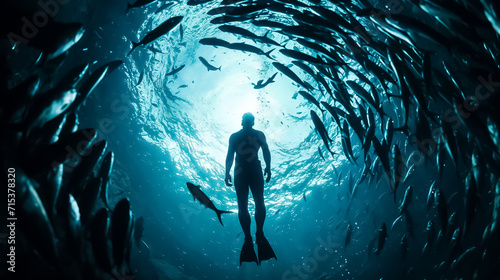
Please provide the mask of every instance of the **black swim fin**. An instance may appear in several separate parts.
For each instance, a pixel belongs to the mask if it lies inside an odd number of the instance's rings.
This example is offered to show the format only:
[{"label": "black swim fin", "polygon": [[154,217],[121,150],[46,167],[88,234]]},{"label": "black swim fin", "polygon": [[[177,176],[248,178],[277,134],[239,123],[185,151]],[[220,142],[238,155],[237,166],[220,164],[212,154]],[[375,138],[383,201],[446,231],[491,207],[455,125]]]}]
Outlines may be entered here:
[{"label": "black swim fin", "polygon": [[256,242],[258,246],[258,251],[259,265],[262,261],[274,258],[277,260],[277,258],[271,246],[268,241],[263,234],[257,234],[256,241]]},{"label": "black swim fin", "polygon": [[240,253],[240,267],[243,261],[244,262],[255,262],[259,265],[258,261],[254,248],[253,242],[251,238],[246,238]]}]

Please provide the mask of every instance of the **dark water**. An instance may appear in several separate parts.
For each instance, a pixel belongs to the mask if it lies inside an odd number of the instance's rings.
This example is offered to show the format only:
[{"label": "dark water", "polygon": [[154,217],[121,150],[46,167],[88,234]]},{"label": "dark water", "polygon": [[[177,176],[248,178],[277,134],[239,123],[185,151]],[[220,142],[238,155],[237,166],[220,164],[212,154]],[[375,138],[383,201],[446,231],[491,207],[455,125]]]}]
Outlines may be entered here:
[{"label": "dark water", "polygon": [[[362,48],[358,51],[339,36],[332,35],[339,45],[337,50],[327,43],[332,39],[324,37],[322,45],[341,57],[344,65],[322,65],[330,75],[335,71],[343,82],[352,81],[370,87],[356,72],[373,83],[385,116],[381,116],[347,85],[344,90],[353,98],[349,104],[358,119],[364,118],[362,108],[375,114],[374,123],[361,125],[365,136],[369,126],[375,126],[375,141],[387,140],[385,123],[389,117],[397,128],[406,124],[402,99],[385,94],[400,95],[400,84],[384,81],[363,61],[369,60],[398,81],[387,50],[393,50],[403,60],[406,77],[413,75],[418,81],[410,90],[422,92],[425,103],[411,97],[409,111],[409,133],[393,131],[392,145],[382,147],[391,169],[395,168],[390,152],[393,146],[399,146],[405,180],[400,180],[395,202],[391,190],[395,184],[377,159],[382,154],[371,147],[367,157],[350,121],[348,130],[356,163],[349,162],[342,144],[342,132],[329,113],[321,111],[296,92],[305,89],[272,66],[277,61],[289,67],[302,79],[316,88],[309,92],[318,100],[347,111],[338,99],[339,90],[332,79],[326,78],[335,96],[335,102],[318,80],[292,64],[293,59],[280,52],[281,47],[268,45],[220,31],[207,11],[222,5],[217,1],[192,6],[181,0],[160,13],[154,13],[165,1],[130,10],[125,15],[126,1],[73,1],[58,5],[55,21],[83,23],[85,33],[81,40],[68,50],[67,57],[43,84],[49,88],[68,71],[80,63],[91,63],[90,70],[116,59],[125,61],[118,69],[106,76],[78,110],[79,128],[97,128],[97,138],[107,140],[107,151],[114,151],[115,160],[109,186],[110,211],[124,197],[128,197],[135,218],[144,217],[143,240],[150,246],[132,243],[130,268],[113,269],[119,273],[142,279],[499,279],[498,231],[498,114],[495,110],[498,99],[498,34],[484,15],[484,2],[454,3],[470,12],[470,22],[451,29],[410,1],[368,2],[276,2],[278,7],[292,9],[283,13],[272,7],[258,14],[258,20],[273,20],[282,24],[306,26],[291,11],[306,13],[318,5],[339,14],[353,25],[356,19],[363,27],[346,31]],[[239,254],[244,239],[237,217],[236,195],[233,188],[224,185],[225,159],[229,136],[241,128],[241,116],[248,110],[256,116],[255,128],[265,133],[271,150],[273,179],[265,187],[267,213],[264,230],[279,259],[262,262],[261,267],[249,262],[239,266]],[[29,245],[18,245],[17,274],[7,273],[7,277],[113,278],[97,265],[92,254],[92,240],[83,229],[82,240],[85,261],[67,261],[70,265],[60,268],[37,251],[36,240],[23,232],[34,227],[18,227],[18,241]],[[410,35],[415,46],[390,37],[364,16],[355,15],[355,11],[370,5],[395,15],[405,15],[429,26],[441,36],[439,41],[420,27],[397,20],[391,23]],[[10,50],[8,41],[4,40],[2,48],[10,72],[6,77],[10,88],[43,67],[34,65],[40,51],[22,45],[17,55]],[[302,35],[290,34],[278,28],[260,27],[241,19],[228,24],[245,28],[260,36],[265,35],[289,49],[304,52],[313,57],[326,55],[297,42]],[[454,242],[452,236],[456,227],[462,235],[469,210],[465,179],[474,167],[483,181],[473,193],[479,200],[466,236]],[[136,42],[165,20],[178,15],[184,16],[181,24],[146,47],[140,46],[127,57],[132,41]],[[447,212],[445,220],[455,213],[456,224],[450,223],[444,237],[436,237],[442,226],[438,207],[426,207],[429,189],[433,182],[445,198]],[[272,59],[262,55],[200,44],[198,40],[211,37],[250,44],[271,52]],[[188,181],[199,185],[219,209],[236,212],[222,215],[222,227],[213,212],[194,201],[186,186]],[[9,143],[21,151],[24,146],[13,144],[18,137],[7,126],[2,150],[5,170],[13,162],[22,169],[23,161],[7,148]],[[438,132],[444,121],[453,128],[458,157],[452,160]],[[326,126],[334,156],[329,154],[310,117],[310,110],[314,110]],[[403,219],[392,226],[399,214],[399,207],[409,186],[413,189],[412,200]],[[427,92],[423,61],[426,53],[430,54],[432,71],[431,92]],[[435,227],[432,250],[427,254],[421,253],[428,240],[426,229],[429,220]],[[461,96],[470,97],[465,105],[465,116],[457,117],[452,103],[461,104]],[[387,238],[382,250],[376,253],[382,223],[387,226]],[[277,71],[275,81],[262,89],[254,89],[252,83],[270,78]],[[67,247],[58,248],[61,259],[78,259]],[[208,71],[199,60],[200,55],[220,70]],[[373,165],[370,175],[358,185],[364,167]],[[403,259],[401,239],[407,236],[408,250]],[[41,8],[34,3],[22,3],[33,13]],[[317,24],[307,30],[311,34],[325,29]],[[185,64],[180,73],[170,76],[164,75]],[[475,18],[480,18],[475,34],[470,34]],[[363,41],[363,29],[374,37]],[[105,205],[97,200],[93,213]],[[452,14],[460,18],[462,10],[456,8]],[[470,163],[477,153],[480,165]],[[452,263],[468,250],[458,265]],[[424,105],[432,112],[423,117]],[[29,263],[35,263],[34,269],[28,271]],[[239,7],[251,2],[232,4]],[[253,218],[253,201],[249,211]],[[85,275],[84,270],[96,271]]]}]

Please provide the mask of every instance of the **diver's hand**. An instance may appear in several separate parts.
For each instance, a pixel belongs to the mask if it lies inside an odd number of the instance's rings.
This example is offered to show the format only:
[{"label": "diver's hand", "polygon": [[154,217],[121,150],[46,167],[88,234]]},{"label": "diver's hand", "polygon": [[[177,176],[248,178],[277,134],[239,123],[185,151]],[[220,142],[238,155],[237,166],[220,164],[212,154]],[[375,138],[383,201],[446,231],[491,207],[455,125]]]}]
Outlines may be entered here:
[{"label": "diver's hand", "polygon": [[226,174],[225,181],[226,186],[232,186],[232,179],[230,174]]},{"label": "diver's hand", "polygon": [[268,175],[267,176],[266,179],[266,183],[268,183],[269,182],[271,178],[271,174],[270,167],[266,167],[264,171],[264,176]]}]

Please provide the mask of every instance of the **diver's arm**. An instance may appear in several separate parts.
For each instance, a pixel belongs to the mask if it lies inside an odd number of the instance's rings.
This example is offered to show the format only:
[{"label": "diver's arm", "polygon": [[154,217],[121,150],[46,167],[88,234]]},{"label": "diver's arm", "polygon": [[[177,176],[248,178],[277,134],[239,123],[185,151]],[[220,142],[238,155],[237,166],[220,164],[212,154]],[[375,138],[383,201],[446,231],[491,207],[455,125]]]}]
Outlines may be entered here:
[{"label": "diver's arm", "polygon": [[229,140],[229,144],[228,151],[226,158],[226,167],[225,178],[225,182],[227,186],[232,186],[231,182],[232,180],[230,175],[230,171],[233,164],[235,151],[234,147],[234,143],[233,136],[231,136]]},{"label": "diver's arm", "polygon": [[271,165],[271,156],[270,152],[264,133],[262,133],[261,138],[262,141],[261,146],[262,147],[264,160],[266,164],[264,175],[267,175],[266,182],[269,182],[271,178],[271,173],[270,169]]}]

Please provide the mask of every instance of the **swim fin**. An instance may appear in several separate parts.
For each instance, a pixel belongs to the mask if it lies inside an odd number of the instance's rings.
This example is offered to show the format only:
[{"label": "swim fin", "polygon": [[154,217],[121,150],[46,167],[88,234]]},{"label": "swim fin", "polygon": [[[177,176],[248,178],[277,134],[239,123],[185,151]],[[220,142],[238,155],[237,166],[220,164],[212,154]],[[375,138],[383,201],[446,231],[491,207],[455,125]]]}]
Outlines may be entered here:
[{"label": "swim fin", "polygon": [[274,258],[277,260],[277,258],[271,246],[268,241],[263,234],[257,234],[256,237],[256,242],[258,246],[258,251],[259,265],[262,261]]},{"label": "swim fin", "polygon": [[242,263],[243,262],[255,262],[259,265],[258,261],[254,248],[253,242],[251,237],[249,238],[245,238],[245,241],[241,250],[240,257],[240,267]]}]

